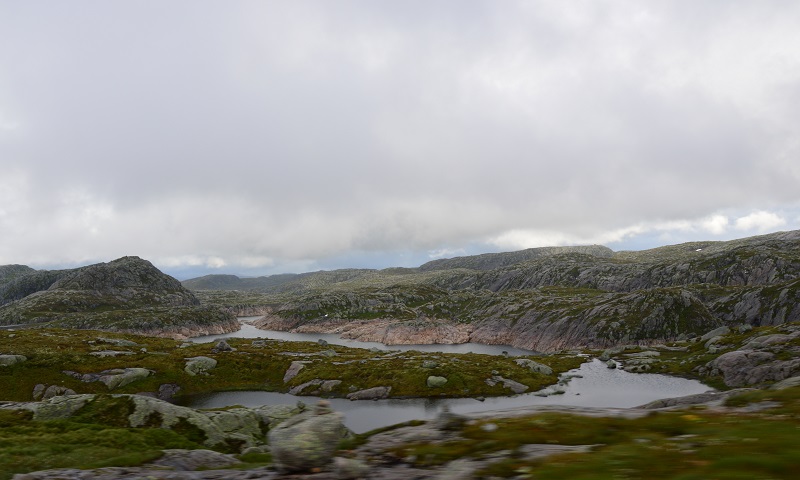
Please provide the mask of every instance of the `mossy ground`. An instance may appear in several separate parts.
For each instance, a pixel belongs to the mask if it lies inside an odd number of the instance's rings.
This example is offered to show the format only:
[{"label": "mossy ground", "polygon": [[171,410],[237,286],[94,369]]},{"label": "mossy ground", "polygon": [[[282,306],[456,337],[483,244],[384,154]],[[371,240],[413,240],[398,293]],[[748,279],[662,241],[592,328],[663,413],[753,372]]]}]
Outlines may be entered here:
[{"label": "mossy ground", "polygon": [[[413,458],[418,466],[440,465],[459,458],[480,458],[501,451],[510,451],[510,455],[479,472],[479,476],[549,479],[742,479],[795,479],[800,473],[800,387],[779,391],[760,391],[730,400],[729,404],[740,406],[758,402],[774,402],[773,407],[758,413],[725,413],[699,408],[668,412],[657,412],[637,419],[589,417],[552,413],[520,418],[484,420],[469,423],[460,433],[460,439],[440,444],[410,444],[396,449],[393,453],[400,458]],[[594,445],[590,452],[557,455],[540,460],[527,460],[521,447],[531,444]]]},{"label": "mossy ground", "polygon": [[0,480],[10,479],[13,474],[52,468],[99,468],[109,466],[132,466],[152,461],[161,456],[163,449],[179,448],[186,449],[203,448],[201,444],[192,441],[172,430],[158,428],[134,429],[105,424],[99,419],[90,422],[85,419],[42,421],[31,421],[31,413],[26,411],[0,410]]},{"label": "mossy ground", "polygon": [[[30,401],[36,384],[64,386],[80,393],[108,393],[108,388],[100,382],[85,383],[62,372],[94,373],[113,368],[138,367],[153,370],[154,374],[147,378],[114,390],[114,393],[156,392],[161,384],[178,384],[182,395],[231,390],[259,390],[285,392],[291,388],[313,379],[343,381],[330,395],[342,397],[352,390],[391,385],[393,397],[452,397],[504,395],[510,392],[498,385],[489,386],[484,381],[495,374],[521,382],[534,391],[557,382],[557,374],[579,366],[585,359],[571,355],[552,355],[532,358],[553,368],[554,375],[540,375],[517,365],[512,357],[471,354],[454,354],[411,352],[373,352],[363,349],[321,345],[311,342],[263,341],[263,345],[253,345],[253,339],[228,339],[229,344],[238,350],[231,352],[211,353],[213,344],[194,344],[181,348],[182,342],[161,338],[81,330],[27,329],[14,331],[0,331],[0,353],[24,354],[29,360],[13,366],[0,368],[0,400]],[[218,365],[206,375],[191,376],[184,371],[185,359],[201,355],[216,358]],[[288,383],[282,382],[285,372],[294,360],[309,361],[300,374]],[[445,376],[449,381],[444,387],[432,389],[425,385],[428,375]],[[135,342],[138,346],[122,347],[102,342],[100,338],[124,339]],[[130,355],[111,357],[99,357],[90,354],[103,350],[129,351]],[[432,360],[440,365],[435,368],[421,368],[424,360]]]}]

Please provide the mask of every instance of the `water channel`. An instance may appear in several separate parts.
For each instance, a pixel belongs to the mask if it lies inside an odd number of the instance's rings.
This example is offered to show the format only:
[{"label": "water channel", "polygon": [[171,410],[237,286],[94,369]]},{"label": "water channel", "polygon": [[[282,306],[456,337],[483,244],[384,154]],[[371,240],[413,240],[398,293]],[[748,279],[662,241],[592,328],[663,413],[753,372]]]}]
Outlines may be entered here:
[{"label": "water channel", "polygon": [[[328,399],[335,410],[344,413],[346,425],[356,433],[415,419],[433,419],[445,405],[454,413],[470,413],[538,405],[558,405],[625,408],[637,406],[658,399],[701,393],[712,389],[698,381],[657,374],[635,374],[616,369],[609,369],[603,362],[592,360],[564,375],[578,375],[562,387],[563,393],[544,397],[532,393],[505,397],[491,397],[481,401],[470,398],[428,399],[389,399],[373,401],[351,401],[344,399]],[[317,334],[297,334],[260,330],[243,322],[241,331],[228,334],[193,338],[194,342],[209,342],[228,337],[247,338],[264,338],[294,341],[317,341],[322,338],[332,344],[358,348],[371,348],[459,353],[469,352],[495,354],[506,351],[511,355],[529,355],[534,353],[512,347],[471,344],[456,345],[388,346],[378,343],[340,339],[337,335]],[[220,392],[192,397],[188,406],[195,408],[216,408],[234,405],[255,406],[274,404],[295,404],[300,401],[313,406],[318,397],[300,396],[271,392],[251,391],[234,392]],[[465,348],[455,350],[451,347]]]}]

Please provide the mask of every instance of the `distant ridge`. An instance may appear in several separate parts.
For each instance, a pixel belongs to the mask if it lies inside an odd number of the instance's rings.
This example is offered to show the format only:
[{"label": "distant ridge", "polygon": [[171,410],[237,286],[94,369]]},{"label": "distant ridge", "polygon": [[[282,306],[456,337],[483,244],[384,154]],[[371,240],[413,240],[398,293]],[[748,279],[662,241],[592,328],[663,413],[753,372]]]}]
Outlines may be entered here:
[{"label": "distant ridge", "polygon": [[197,298],[176,279],[161,272],[148,261],[134,256],[128,256],[106,263],[101,263],[68,270],[40,271],[17,265],[0,267],[0,325],[44,324],[60,327],[125,331],[183,338],[192,334],[219,333],[236,330],[238,326],[234,316],[225,310],[217,307],[202,306]]},{"label": "distant ridge", "polygon": [[589,246],[563,246],[531,248],[519,251],[498,253],[492,253],[433,260],[420,266],[418,271],[444,270],[462,268],[485,271],[503,267],[542,257],[569,254],[581,254],[604,258],[610,258],[615,253],[609,247],[597,245]]}]

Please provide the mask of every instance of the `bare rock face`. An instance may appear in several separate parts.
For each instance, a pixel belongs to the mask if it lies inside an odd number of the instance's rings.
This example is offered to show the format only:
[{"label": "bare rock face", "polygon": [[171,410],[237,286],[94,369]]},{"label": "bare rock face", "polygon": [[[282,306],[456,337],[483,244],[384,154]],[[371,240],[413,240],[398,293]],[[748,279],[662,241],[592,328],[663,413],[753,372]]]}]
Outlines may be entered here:
[{"label": "bare rock face", "polygon": [[321,401],[314,409],[300,414],[280,424],[270,430],[268,436],[275,465],[281,472],[303,472],[326,466],[331,463],[338,444],[341,440],[350,434],[349,430],[342,424],[342,414],[333,412],[325,401]]},{"label": "bare rock face", "polygon": [[767,382],[776,382],[800,374],[800,358],[783,361],[775,361],[775,354],[765,351],[743,350],[736,350],[719,356],[708,364],[710,375],[721,375],[728,386],[738,387],[763,384]]}]

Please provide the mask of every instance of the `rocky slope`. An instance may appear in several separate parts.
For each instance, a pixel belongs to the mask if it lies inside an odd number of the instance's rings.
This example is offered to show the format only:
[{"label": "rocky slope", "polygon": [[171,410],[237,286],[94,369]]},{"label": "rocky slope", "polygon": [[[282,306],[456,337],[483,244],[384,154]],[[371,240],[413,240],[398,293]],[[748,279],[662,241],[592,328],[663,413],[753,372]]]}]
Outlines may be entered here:
[{"label": "rocky slope", "polygon": [[725,242],[694,242],[638,252],[612,252],[604,247],[549,248],[439,260],[414,269],[350,270],[311,273],[274,279],[271,288],[258,279],[247,292],[195,292],[208,303],[248,309],[268,315],[255,324],[261,328],[314,332],[337,333],[354,338],[395,343],[452,343],[465,341],[504,344],[547,352],[568,348],[603,348],[620,343],[658,343],[701,334],[722,325],[777,325],[800,320],[800,231],[791,231]]},{"label": "rocky slope", "polygon": [[52,326],[114,330],[163,335],[182,338],[195,335],[235,331],[239,327],[233,315],[216,307],[202,306],[197,298],[175,279],[162,273],[149,262],[136,257],[124,257],[113,261],[70,270],[48,271],[15,268],[16,275],[4,275],[0,281],[0,325],[17,325],[45,323]]}]

